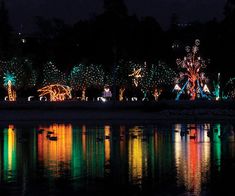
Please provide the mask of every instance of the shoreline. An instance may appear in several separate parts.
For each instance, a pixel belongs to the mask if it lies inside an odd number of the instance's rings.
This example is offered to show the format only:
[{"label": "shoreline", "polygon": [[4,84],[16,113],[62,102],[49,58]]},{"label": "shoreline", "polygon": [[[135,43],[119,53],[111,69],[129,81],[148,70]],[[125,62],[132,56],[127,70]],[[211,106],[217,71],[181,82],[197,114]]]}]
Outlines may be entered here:
[{"label": "shoreline", "polygon": [[211,121],[231,121],[235,120],[235,101],[202,101],[170,101],[148,102],[113,102],[111,101],[106,103],[96,102],[79,102],[75,101],[57,102],[0,102],[0,123],[9,122],[28,122],[32,121],[36,122],[39,121],[44,122],[53,121],[51,122],[62,121],[72,122],[76,121],[113,122],[117,121],[124,122],[131,122],[135,121],[140,122],[163,122],[202,121],[206,122]]}]

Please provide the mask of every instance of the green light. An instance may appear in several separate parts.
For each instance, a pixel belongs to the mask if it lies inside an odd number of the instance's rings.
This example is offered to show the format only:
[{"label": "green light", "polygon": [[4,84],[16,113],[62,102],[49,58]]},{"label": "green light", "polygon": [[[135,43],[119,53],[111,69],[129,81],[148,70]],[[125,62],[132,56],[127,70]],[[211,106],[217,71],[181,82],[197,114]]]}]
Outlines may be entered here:
[{"label": "green light", "polygon": [[220,138],[221,132],[221,126],[220,124],[216,124],[213,130],[213,134],[214,148],[214,160],[219,171],[220,171],[221,165],[221,142]]},{"label": "green light", "polygon": [[3,76],[4,82],[4,86],[7,87],[9,82],[9,80],[14,87],[16,84],[16,77],[14,76],[15,75],[8,72],[7,72],[5,73],[4,74],[4,78]]},{"label": "green light", "polygon": [[11,182],[12,180],[16,180],[14,179],[16,176],[16,149],[15,134],[13,130],[9,128],[10,129],[4,129],[3,134],[4,132],[4,150],[3,154],[4,160],[3,168],[4,172],[4,177],[3,177],[6,182]]}]

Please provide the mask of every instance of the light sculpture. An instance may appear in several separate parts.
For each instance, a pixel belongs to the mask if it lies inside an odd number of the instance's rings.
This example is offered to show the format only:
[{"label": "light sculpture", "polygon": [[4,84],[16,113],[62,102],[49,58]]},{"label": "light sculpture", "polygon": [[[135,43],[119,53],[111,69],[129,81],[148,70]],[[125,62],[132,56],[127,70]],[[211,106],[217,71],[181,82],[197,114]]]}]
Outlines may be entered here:
[{"label": "light sculpture", "polygon": [[142,69],[141,68],[137,69],[134,68],[133,72],[130,74],[129,73],[129,77],[133,77],[133,81],[136,87],[138,87],[139,81],[139,80],[142,76],[141,73]]},{"label": "light sculpture", "polygon": [[40,97],[47,96],[49,95],[50,101],[63,101],[67,99],[71,99],[72,98],[71,93],[71,88],[67,86],[58,84],[53,84],[44,87],[38,90],[39,94]]},{"label": "light sculpture", "polygon": [[176,100],[180,100],[179,99],[182,93],[186,90],[190,96],[190,100],[195,100],[198,93],[202,98],[209,98],[205,93],[203,90],[203,87],[208,81],[207,77],[206,77],[204,72],[202,72],[202,69],[206,67],[206,62],[200,57],[198,53],[199,51],[200,40],[196,39],[198,40],[195,40],[195,44],[192,48],[188,46],[186,48],[187,55],[181,60],[182,59],[177,59],[176,63],[183,69],[183,72],[180,72],[179,77],[177,80],[177,83],[181,82],[179,81],[184,81],[184,84],[180,91],[177,94]]},{"label": "light sculpture", "polygon": [[8,72],[4,73],[4,78],[3,76],[4,81],[4,85],[7,89],[8,93],[8,97],[9,101],[16,101],[16,93],[14,89],[13,90],[13,86],[15,86],[16,82],[15,76],[12,74]]}]

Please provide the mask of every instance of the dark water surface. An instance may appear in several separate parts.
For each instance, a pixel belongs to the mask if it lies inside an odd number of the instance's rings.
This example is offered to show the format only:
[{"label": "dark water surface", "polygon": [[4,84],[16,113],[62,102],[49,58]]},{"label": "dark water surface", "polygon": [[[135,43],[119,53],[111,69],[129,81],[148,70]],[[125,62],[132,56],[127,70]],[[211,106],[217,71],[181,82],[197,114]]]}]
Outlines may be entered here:
[{"label": "dark water surface", "polygon": [[139,124],[133,125],[118,124],[99,126],[68,124],[58,124],[27,126],[9,125],[0,129],[0,195],[38,195],[42,196],[51,195],[163,195],[235,195],[235,189],[235,127],[231,124],[214,124],[173,124],[143,125]]}]

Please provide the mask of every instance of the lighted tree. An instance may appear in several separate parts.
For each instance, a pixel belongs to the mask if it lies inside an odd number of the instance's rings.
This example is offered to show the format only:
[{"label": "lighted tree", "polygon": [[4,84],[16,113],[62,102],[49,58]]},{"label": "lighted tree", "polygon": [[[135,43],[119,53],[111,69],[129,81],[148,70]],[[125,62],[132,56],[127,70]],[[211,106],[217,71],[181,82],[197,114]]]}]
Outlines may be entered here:
[{"label": "lighted tree", "polygon": [[140,83],[141,89],[144,95],[144,99],[147,99],[147,92],[151,92],[151,93],[154,97],[155,101],[157,101],[162,92],[162,88],[171,86],[174,82],[174,78],[176,77],[176,73],[170,67],[163,63],[159,62],[156,66],[156,64],[152,64],[151,66],[146,69],[144,76],[141,80]]},{"label": "lighted tree", "polygon": [[37,83],[38,76],[38,72],[35,70],[31,70],[30,73],[30,75],[27,86],[30,88],[35,87]]},{"label": "lighted tree", "polygon": [[214,90],[213,93],[215,96],[215,98],[217,101],[221,99],[220,94],[220,73],[218,73],[218,77],[217,82],[213,81]]},{"label": "lighted tree", "polygon": [[23,86],[26,88],[32,88],[36,86],[38,78],[38,71],[35,69],[34,69],[32,61],[28,59],[24,59],[22,63],[23,65],[23,69],[25,77],[23,82],[24,82]]},{"label": "lighted tree", "polygon": [[[24,68],[24,64],[22,60],[17,58],[14,58],[8,61],[1,61],[1,68],[2,70],[1,79],[3,79],[3,83],[6,88],[8,81],[5,80],[8,78],[14,78],[14,86],[11,81],[11,89],[13,94],[16,94],[16,90],[20,89],[20,88],[24,87],[27,78],[25,72]],[[9,94],[9,89],[7,86],[8,92],[8,96]],[[14,93],[13,91],[14,89]],[[10,97],[9,98],[10,100]]]},{"label": "lighted tree", "polygon": [[138,87],[142,79],[145,75],[147,70],[146,62],[143,64],[138,64],[132,63],[130,66],[131,70],[131,74],[130,72],[129,77],[131,77],[134,85],[136,87]]},{"label": "lighted tree", "polygon": [[206,67],[205,59],[204,61],[199,55],[199,49],[200,41],[196,39],[195,44],[192,48],[188,46],[186,48],[187,55],[181,60],[182,59],[177,59],[177,65],[178,65],[182,68],[182,72],[180,72],[179,77],[177,80],[177,84],[178,86],[180,82],[184,82],[184,84],[180,91],[179,91],[177,95],[176,100],[180,100],[179,99],[184,90],[187,89],[187,92],[190,96],[190,100],[195,100],[198,93],[199,94],[200,94],[202,98],[207,97],[205,93],[203,92],[204,87],[208,81],[207,77],[206,77],[204,72],[201,70]]},{"label": "lighted tree", "polygon": [[231,77],[225,85],[224,88],[224,92],[222,92],[222,98],[224,99],[231,98],[229,99],[234,99],[235,97],[235,84],[234,80],[235,82],[235,77],[232,78]]},{"label": "lighted tree", "polygon": [[12,88],[15,86],[16,82],[15,76],[12,74],[8,72],[7,72],[5,73],[4,74],[4,78],[3,76],[4,82],[4,86],[7,88],[9,101],[16,101],[16,93],[14,89]]},{"label": "lighted tree", "polygon": [[120,61],[118,65],[116,67],[116,85],[118,86],[119,90],[119,101],[123,101],[124,99],[124,94],[128,85],[129,85],[129,76],[128,76],[130,72],[129,69],[130,64],[129,63],[131,62],[125,63],[124,61]]},{"label": "lighted tree", "polygon": [[86,90],[91,87],[99,87],[104,86],[105,74],[102,66],[100,65],[96,65],[92,64],[87,66],[83,64],[79,64],[79,65],[74,66],[70,74],[70,83],[71,87],[75,90],[81,90],[82,92],[82,100],[86,100]]},{"label": "lighted tree", "polygon": [[43,71],[43,83],[42,81],[43,86],[46,86],[54,84],[66,85],[67,80],[66,79],[66,75],[57,68],[52,62],[49,62],[44,66]]},{"label": "lighted tree", "polygon": [[[132,84],[135,88],[136,89],[140,89],[143,78],[146,76],[147,72],[147,66],[145,61],[142,65],[141,63],[137,64],[133,63],[130,65],[129,78],[132,79]],[[145,91],[144,94],[144,97],[146,97],[146,95],[145,92],[147,92],[148,91]],[[142,88],[141,89],[142,91]]]}]

